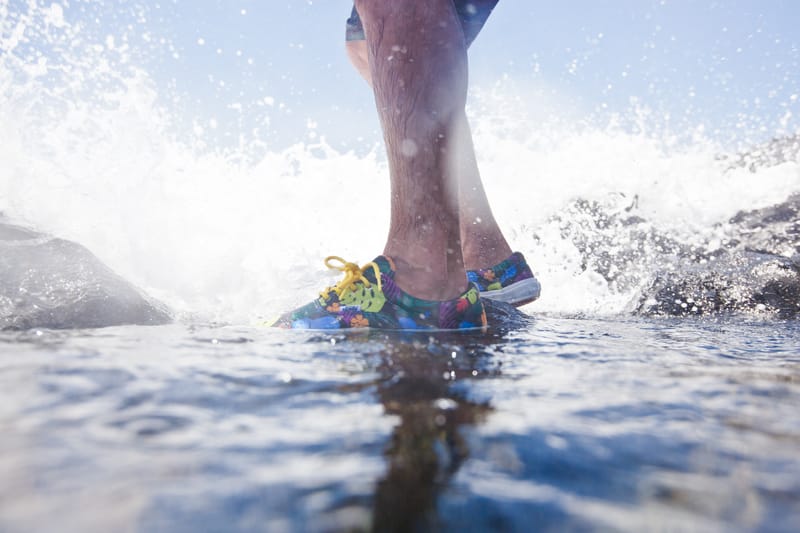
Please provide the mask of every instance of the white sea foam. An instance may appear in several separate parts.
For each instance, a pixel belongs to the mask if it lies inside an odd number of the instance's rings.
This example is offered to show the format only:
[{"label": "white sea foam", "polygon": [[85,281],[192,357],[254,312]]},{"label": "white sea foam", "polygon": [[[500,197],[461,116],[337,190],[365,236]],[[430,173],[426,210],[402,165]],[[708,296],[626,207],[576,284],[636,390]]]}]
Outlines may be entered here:
[{"label": "white sea foam", "polygon": [[[359,154],[333,148],[320,136],[276,151],[255,139],[234,149],[210,150],[200,137],[204,130],[175,131],[185,120],[136,61],[126,38],[83,39],[81,29],[69,24],[60,7],[29,4],[25,15],[9,16],[7,3],[0,2],[3,35],[0,79],[0,210],[14,219],[85,245],[116,271],[177,310],[209,319],[246,322],[306,300],[330,280],[323,273],[322,258],[334,253],[356,261],[368,261],[381,250],[388,223],[388,184],[385,160],[380,147]],[[698,243],[719,237],[714,227],[739,211],[776,203],[800,188],[800,170],[795,162],[751,172],[745,168],[730,169],[717,158],[724,150],[697,128],[675,134],[645,109],[633,106],[628,116],[615,120],[574,120],[558,101],[546,100],[505,80],[492,87],[476,88],[471,96],[470,113],[485,183],[500,223],[515,247],[528,255],[543,286],[542,298],[527,309],[534,311],[613,313],[626,309],[632,293],[614,291],[598,273],[585,269],[579,252],[551,220],[578,197],[617,206],[637,203],[636,212],[663,231]]]}]

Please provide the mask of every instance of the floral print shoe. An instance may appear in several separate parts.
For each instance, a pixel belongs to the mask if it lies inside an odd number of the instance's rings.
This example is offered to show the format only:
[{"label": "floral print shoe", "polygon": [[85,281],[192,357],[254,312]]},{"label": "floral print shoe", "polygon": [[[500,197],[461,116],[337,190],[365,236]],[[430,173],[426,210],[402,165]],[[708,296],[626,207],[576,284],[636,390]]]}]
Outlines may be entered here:
[{"label": "floral print shoe", "polygon": [[344,278],[337,284],[321,292],[319,298],[279,318],[274,326],[283,328],[325,330],[352,328],[374,328],[396,330],[439,330],[484,329],[487,325],[485,312],[478,287],[471,284],[465,292],[453,300],[441,301],[423,300],[412,296],[400,289],[394,281],[395,267],[390,257],[381,256],[362,267],[333,256],[324,260],[327,267],[344,272]]},{"label": "floral print shoe", "polygon": [[512,305],[519,306],[532,302],[540,296],[541,286],[534,276],[523,255],[519,252],[515,252],[507,259],[495,266],[485,269],[467,271],[468,280],[478,286],[481,293],[481,297],[504,302]]}]

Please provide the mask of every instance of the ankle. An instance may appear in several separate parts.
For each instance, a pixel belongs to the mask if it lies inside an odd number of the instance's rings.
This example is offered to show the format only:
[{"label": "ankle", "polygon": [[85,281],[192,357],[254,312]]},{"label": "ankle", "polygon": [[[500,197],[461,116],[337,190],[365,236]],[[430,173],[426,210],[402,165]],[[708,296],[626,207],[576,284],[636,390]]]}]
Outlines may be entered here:
[{"label": "ankle", "polygon": [[462,245],[461,250],[466,270],[477,270],[491,267],[507,259],[512,253],[511,248],[500,230],[495,223],[490,224],[486,223],[486,226],[472,226],[462,229],[461,235],[462,239]]},{"label": "ankle", "polygon": [[470,247],[466,246],[462,248],[465,270],[476,270],[489,268],[498,264],[506,260],[512,255],[512,251],[507,243],[503,242],[502,245]]},{"label": "ankle", "polygon": [[461,295],[467,289],[466,272],[461,264],[457,267],[435,269],[428,265],[415,265],[403,259],[393,257],[395,268],[394,280],[401,289],[411,295],[422,300],[439,301],[451,300]]}]

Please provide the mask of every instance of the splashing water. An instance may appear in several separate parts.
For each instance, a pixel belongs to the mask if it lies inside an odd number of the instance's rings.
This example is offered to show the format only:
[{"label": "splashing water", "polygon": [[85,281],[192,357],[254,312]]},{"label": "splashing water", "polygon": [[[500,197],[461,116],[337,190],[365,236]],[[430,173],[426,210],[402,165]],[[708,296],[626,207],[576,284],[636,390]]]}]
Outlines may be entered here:
[{"label": "splashing water", "polygon": [[[161,88],[147,68],[154,55],[177,53],[175,47],[155,34],[146,9],[133,4],[111,20],[120,27],[108,34],[89,24],[68,21],[70,10],[92,10],[92,3],[46,4],[0,1],[0,161],[0,211],[12,219],[84,244],[117,272],[178,311],[207,319],[247,321],[303,301],[321,287],[322,257],[334,253],[366,262],[381,250],[388,222],[388,179],[381,147],[373,144],[356,151],[336,148],[322,137],[273,149],[254,132],[236,145],[213,150],[204,128],[181,129],[186,102]],[[800,189],[800,168],[795,157],[754,167],[731,165],[726,148],[705,135],[702,128],[668,127],[643,106],[633,105],[627,116],[573,121],[563,105],[506,79],[493,86],[474,88],[469,111],[485,184],[499,221],[515,247],[527,255],[544,287],[542,298],[528,309],[558,313],[617,313],[631,309],[651,275],[644,270],[664,260],[656,246],[642,252],[646,260],[600,269],[592,258],[613,248],[628,250],[642,248],[637,236],[620,228],[588,255],[577,243],[594,237],[588,228],[600,218],[621,213],[639,217],[654,233],[712,252],[733,237],[729,221],[738,211],[773,205]],[[576,199],[596,206],[595,210],[576,209]],[[628,273],[625,281],[607,274],[609,269]]]}]

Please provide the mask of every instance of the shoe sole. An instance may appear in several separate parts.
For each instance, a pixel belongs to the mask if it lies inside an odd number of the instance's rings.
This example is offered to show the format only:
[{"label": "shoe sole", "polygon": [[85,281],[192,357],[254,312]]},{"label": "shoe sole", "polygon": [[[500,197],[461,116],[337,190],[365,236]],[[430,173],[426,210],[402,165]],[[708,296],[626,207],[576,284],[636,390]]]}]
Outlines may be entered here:
[{"label": "shoe sole", "polygon": [[479,293],[481,297],[502,302],[517,306],[521,306],[534,301],[540,296],[541,290],[541,284],[534,278],[530,278],[516,282],[504,288]]}]

